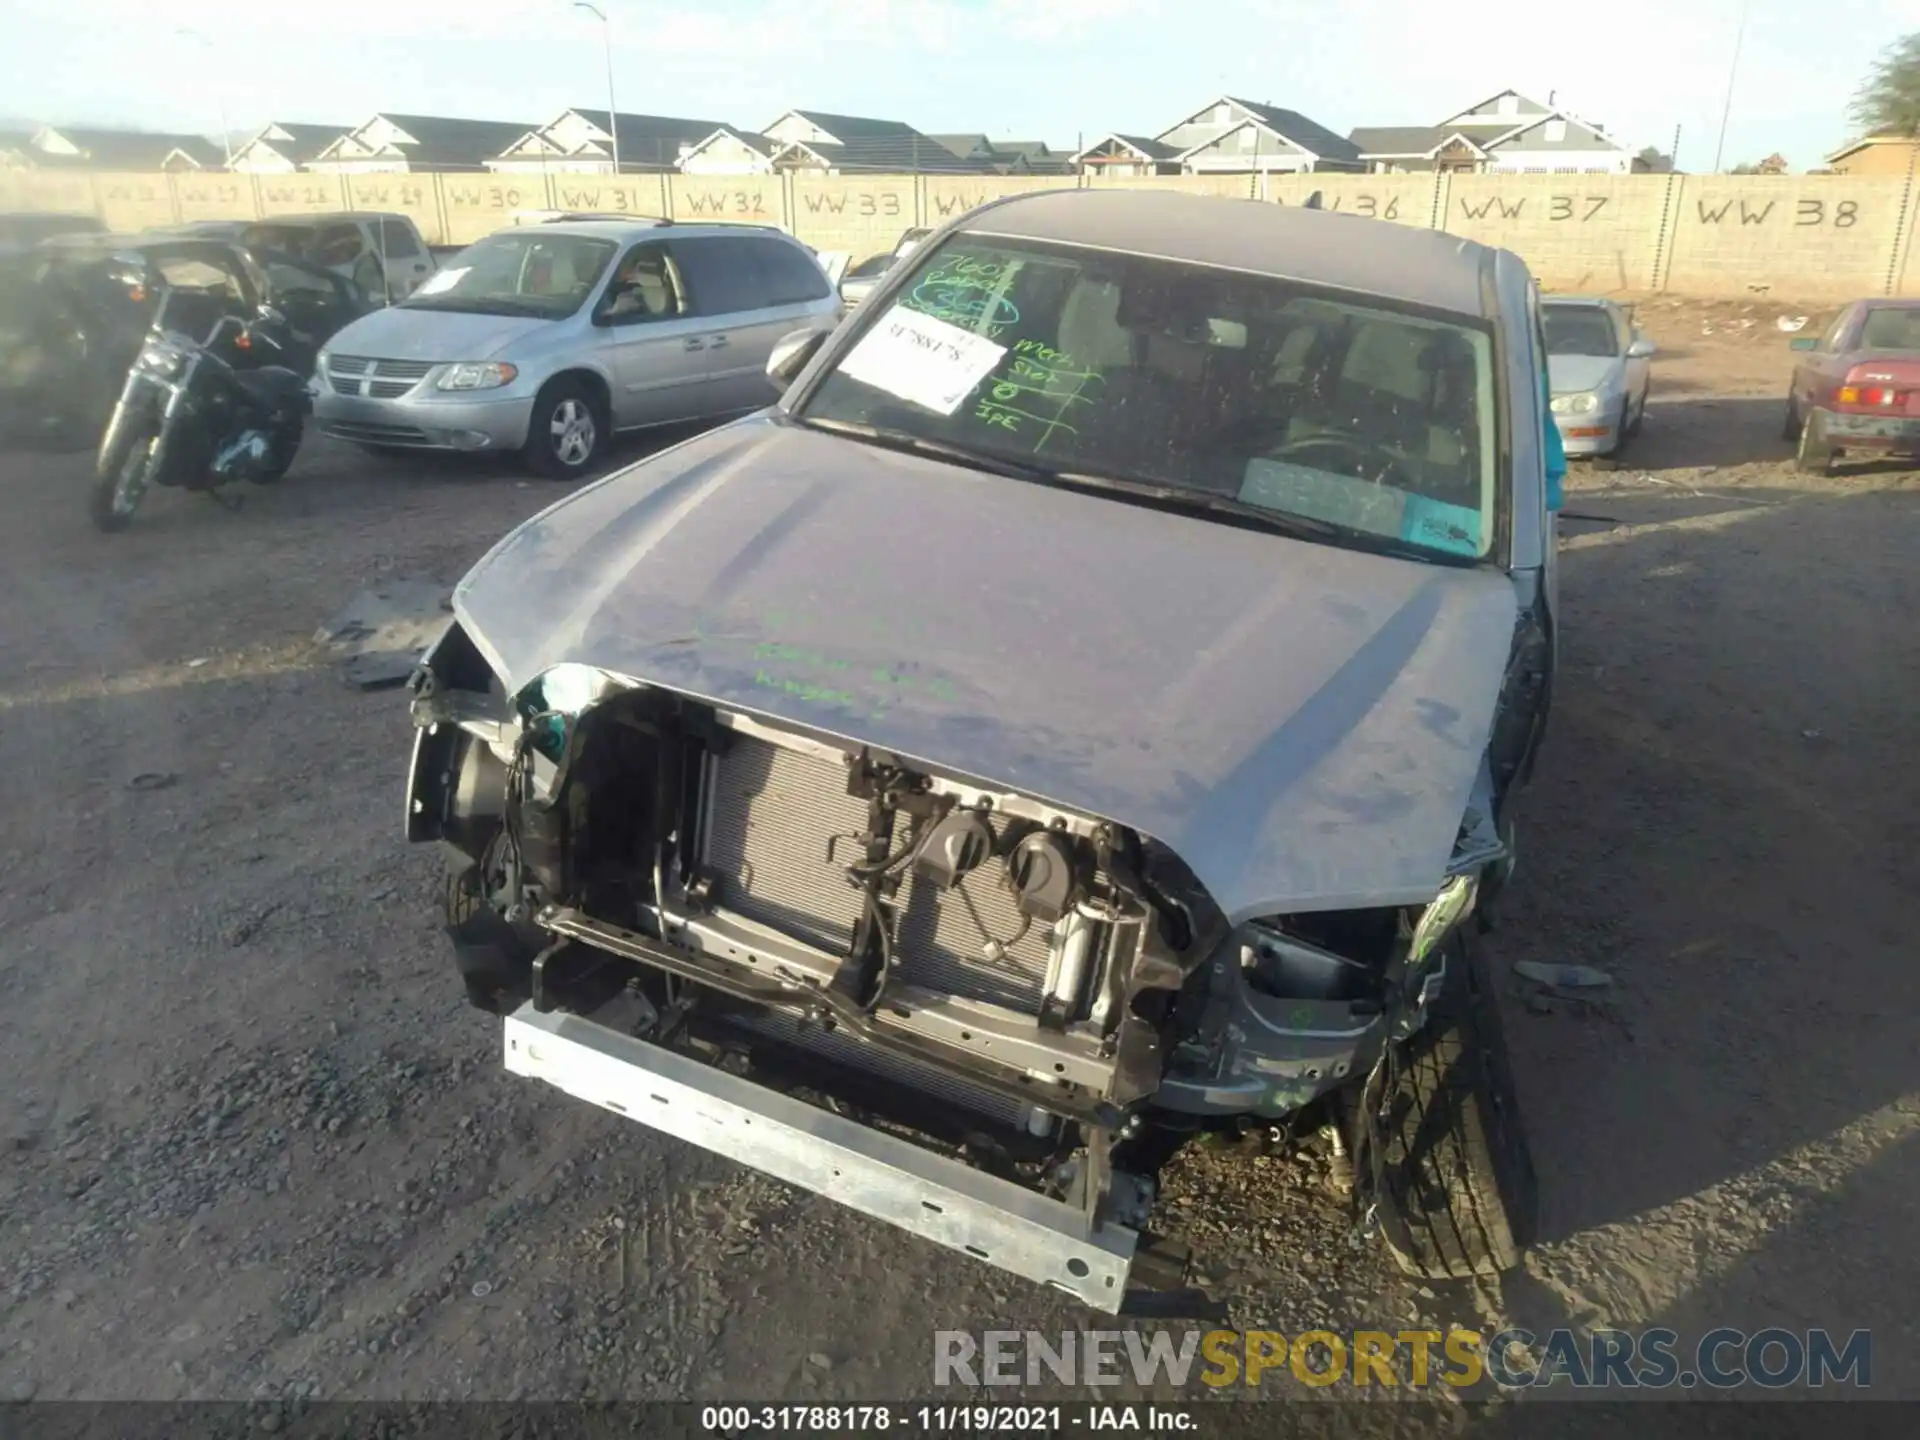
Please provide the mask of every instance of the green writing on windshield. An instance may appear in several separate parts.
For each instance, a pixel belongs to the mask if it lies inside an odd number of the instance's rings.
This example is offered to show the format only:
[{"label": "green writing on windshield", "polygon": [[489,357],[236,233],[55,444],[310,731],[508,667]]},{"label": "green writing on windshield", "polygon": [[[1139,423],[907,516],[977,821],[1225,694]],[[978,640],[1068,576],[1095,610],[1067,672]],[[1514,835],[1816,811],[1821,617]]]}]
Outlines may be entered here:
[{"label": "green writing on windshield", "polygon": [[1068,415],[1077,415],[1075,408],[1091,406],[1104,377],[1077,361],[1071,354],[1029,337],[1015,341],[999,377],[991,381],[971,412],[974,419],[996,429],[1016,435],[1033,437],[1033,450],[1037,453],[1057,432],[1080,433]]},{"label": "green writing on windshield", "polygon": [[1019,307],[1006,295],[1021,263],[975,253],[945,253],[902,301],[909,308],[997,341],[1021,318]]}]

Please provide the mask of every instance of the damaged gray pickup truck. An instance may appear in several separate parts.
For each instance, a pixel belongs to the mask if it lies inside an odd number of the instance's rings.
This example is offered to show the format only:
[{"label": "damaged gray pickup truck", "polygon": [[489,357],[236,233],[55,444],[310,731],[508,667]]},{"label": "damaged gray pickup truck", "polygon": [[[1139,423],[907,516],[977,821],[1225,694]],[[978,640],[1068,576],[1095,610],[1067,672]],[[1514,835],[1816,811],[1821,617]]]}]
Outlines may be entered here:
[{"label": "damaged gray pickup truck", "polygon": [[769,362],[783,400],[592,483],[507,535],[456,588],[453,621],[415,672],[407,837],[451,848],[446,918],[470,998],[503,1017],[507,1068],[1112,1312],[1135,1290],[1182,1286],[1182,1246],[1152,1227],[1157,1173],[1185,1142],[1212,1129],[1331,1126],[1354,1171],[1355,1223],[1417,1275],[1495,1274],[1516,1264],[1532,1224],[1534,1179],[1487,976],[1472,944],[1513,866],[1512,809],[1545,727],[1556,647],[1553,519],[1547,507],[1537,287],[1515,255],[1441,233],[1277,204],[1081,190],[1024,196],[978,208],[935,234],[839,329],[791,334]]}]

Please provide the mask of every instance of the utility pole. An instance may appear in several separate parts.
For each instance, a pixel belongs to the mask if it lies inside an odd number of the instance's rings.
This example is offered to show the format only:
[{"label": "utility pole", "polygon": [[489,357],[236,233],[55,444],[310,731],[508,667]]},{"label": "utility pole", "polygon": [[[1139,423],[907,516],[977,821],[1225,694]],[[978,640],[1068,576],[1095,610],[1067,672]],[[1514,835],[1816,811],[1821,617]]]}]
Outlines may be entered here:
[{"label": "utility pole", "polygon": [[217,48],[207,35],[197,30],[179,27],[175,32],[178,36],[196,41],[206,47],[213,62],[216,74],[215,93],[221,127],[221,139],[227,166],[231,170],[234,157],[232,134],[228,119],[224,78],[219,75],[219,58]]},{"label": "utility pole", "polygon": [[1724,155],[1724,147],[1735,87],[1737,72],[1747,18],[1746,0],[1739,0],[1735,37],[1713,167],[1715,174],[1720,172]]},{"label": "utility pole", "polygon": [[618,112],[615,94],[610,22],[605,12],[588,0],[574,0],[575,8],[584,9],[598,18],[602,26],[608,102],[609,133],[611,141],[614,174],[617,180],[621,172],[621,159],[617,123]]}]

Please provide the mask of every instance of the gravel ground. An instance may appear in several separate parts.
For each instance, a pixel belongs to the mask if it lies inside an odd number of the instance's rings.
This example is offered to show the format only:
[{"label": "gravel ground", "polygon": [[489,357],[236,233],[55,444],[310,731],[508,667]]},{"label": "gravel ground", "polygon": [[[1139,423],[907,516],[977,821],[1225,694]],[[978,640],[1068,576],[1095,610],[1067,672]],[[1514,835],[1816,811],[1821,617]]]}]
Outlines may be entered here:
[{"label": "gravel ground", "polygon": [[[1080,1328],[1097,1322],[1068,1302],[500,1073],[498,1026],[465,1006],[436,927],[435,861],[397,836],[408,733],[401,694],[347,688],[310,637],[356,590],[385,578],[455,579],[501,532],[557,495],[505,469],[381,462],[316,442],[282,486],[250,495],[238,513],[162,492],[124,536],[99,537],[85,520],[86,457],[0,454],[6,594],[0,624],[0,972],[10,1010],[0,1062],[0,1398],[888,1398],[928,1391],[934,1329]],[[1347,1237],[1320,1153],[1193,1152],[1169,1179],[1165,1201],[1242,1326],[1395,1328],[1430,1323],[1872,1328],[1875,1394],[1920,1396],[1908,1302],[1920,1277],[1920,1061],[1910,1026],[1920,1002],[1909,924],[1920,846],[1914,794],[1918,477],[1888,467],[1817,481],[1793,473],[1777,429],[1788,361],[1773,301],[1692,306],[1655,298],[1642,315],[1663,348],[1646,435],[1620,468],[1575,472],[1563,536],[1563,672],[1552,735],[1521,823],[1523,862],[1493,960],[1573,960],[1606,967],[1616,984],[1592,1005],[1509,991],[1508,1027],[1542,1179],[1547,1236],[1523,1273],[1500,1287],[1415,1287]]]}]

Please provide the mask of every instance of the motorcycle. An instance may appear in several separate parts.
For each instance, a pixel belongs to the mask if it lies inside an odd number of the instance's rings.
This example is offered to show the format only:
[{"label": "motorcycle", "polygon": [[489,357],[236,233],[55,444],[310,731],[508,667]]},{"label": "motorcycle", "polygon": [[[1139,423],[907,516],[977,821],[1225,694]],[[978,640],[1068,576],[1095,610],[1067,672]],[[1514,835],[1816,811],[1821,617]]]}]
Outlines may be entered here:
[{"label": "motorcycle", "polygon": [[161,298],[144,343],[131,366],[102,437],[90,501],[91,518],[102,532],[126,528],[150,485],[197,490],[224,504],[219,488],[240,480],[266,485],[284,477],[296,456],[312,401],[304,378],[287,368],[270,365],[239,370],[220,353],[229,346],[243,353],[260,343],[284,351],[282,316],[264,304],[251,323],[229,314],[218,319],[206,339],[198,342],[166,325],[174,293],[169,289]]}]

